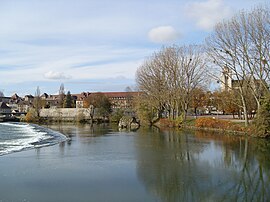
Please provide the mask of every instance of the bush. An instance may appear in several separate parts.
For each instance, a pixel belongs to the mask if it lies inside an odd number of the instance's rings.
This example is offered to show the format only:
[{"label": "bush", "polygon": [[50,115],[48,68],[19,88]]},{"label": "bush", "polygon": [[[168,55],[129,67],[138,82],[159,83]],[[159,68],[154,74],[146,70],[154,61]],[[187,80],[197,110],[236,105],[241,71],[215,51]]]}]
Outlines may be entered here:
[{"label": "bush", "polygon": [[112,113],[110,118],[111,122],[116,122],[117,124],[124,115],[124,111],[120,109],[117,109],[116,111]]},{"label": "bush", "polygon": [[76,116],[77,120],[77,122],[82,123],[86,122],[85,121],[85,116],[83,112],[81,111],[77,114],[77,118]]},{"label": "bush", "polygon": [[262,137],[266,137],[270,136],[270,96],[267,96],[261,100],[261,106],[258,112],[254,122],[255,128],[255,132],[257,136]]},{"label": "bush", "polygon": [[34,110],[30,110],[26,115],[24,118],[24,121],[27,122],[37,122],[38,120],[37,115],[36,117],[36,112]]},{"label": "bush", "polygon": [[225,130],[239,131],[243,131],[244,129],[244,128],[237,124],[235,124],[229,121],[221,120],[213,118],[204,117],[196,119],[195,123],[195,127],[202,128],[213,128]]},{"label": "bush", "polygon": [[184,121],[184,117],[183,114],[181,115],[174,120],[173,120],[175,124],[175,125],[179,127],[183,122]]},{"label": "bush", "polygon": [[159,120],[159,124],[162,126],[167,127],[180,127],[183,122],[183,116],[180,116],[175,119],[162,118]]}]

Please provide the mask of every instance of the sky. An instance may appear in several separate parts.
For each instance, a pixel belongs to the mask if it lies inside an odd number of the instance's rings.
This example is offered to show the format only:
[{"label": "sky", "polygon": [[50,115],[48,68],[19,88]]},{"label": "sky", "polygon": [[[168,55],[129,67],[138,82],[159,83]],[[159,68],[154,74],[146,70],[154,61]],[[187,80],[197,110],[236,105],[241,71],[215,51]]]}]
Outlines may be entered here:
[{"label": "sky", "polygon": [[60,86],[63,82],[66,91],[71,91],[71,93],[106,91],[125,91],[126,87],[136,88],[135,74],[137,70],[146,58],[150,57],[154,52],[160,50],[162,46],[176,45],[199,44],[203,43],[205,38],[210,34],[215,24],[224,19],[228,19],[236,13],[243,9],[250,9],[257,5],[266,4],[268,0],[141,0],[0,0],[0,89],[6,96],[10,96],[16,92],[21,96],[28,94],[34,94],[38,85],[42,93],[57,94]]}]

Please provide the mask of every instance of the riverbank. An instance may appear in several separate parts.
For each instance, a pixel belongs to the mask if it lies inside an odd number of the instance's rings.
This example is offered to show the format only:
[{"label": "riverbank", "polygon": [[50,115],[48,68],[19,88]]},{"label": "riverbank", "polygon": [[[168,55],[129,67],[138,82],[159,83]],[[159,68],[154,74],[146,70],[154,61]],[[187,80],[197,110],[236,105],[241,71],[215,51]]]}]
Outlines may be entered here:
[{"label": "riverbank", "polygon": [[162,128],[190,129],[194,130],[211,131],[215,131],[220,133],[234,135],[243,136],[247,136],[261,138],[268,138],[269,136],[268,134],[260,136],[256,134],[256,130],[253,125],[250,125],[246,127],[243,120],[236,119],[232,119],[232,117],[226,115],[224,116],[219,116],[219,119],[215,116],[204,116],[192,117],[188,117],[187,120],[179,122],[178,120],[160,119],[157,123],[156,121],[155,126]]}]

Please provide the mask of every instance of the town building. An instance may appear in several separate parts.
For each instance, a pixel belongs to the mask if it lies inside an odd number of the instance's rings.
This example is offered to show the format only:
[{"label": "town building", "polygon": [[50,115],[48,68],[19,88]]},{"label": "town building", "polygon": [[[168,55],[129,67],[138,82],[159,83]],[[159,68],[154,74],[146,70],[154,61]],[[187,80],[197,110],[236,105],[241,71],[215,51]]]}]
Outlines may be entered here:
[{"label": "town building", "polygon": [[231,70],[228,69],[230,68],[224,67],[224,69],[223,69],[220,81],[221,83],[221,91],[227,91],[231,89],[232,89],[233,83],[232,74]]},{"label": "town building", "polygon": [[98,94],[102,94],[106,96],[109,100],[111,103],[113,111],[115,109],[127,109],[132,108],[132,101],[134,98],[134,97],[139,95],[139,92],[91,92],[93,93],[87,92],[83,92],[80,94],[72,94],[72,98],[76,101],[76,108],[83,108],[86,106],[85,103],[87,99],[91,100],[91,97],[94,96]]},{"label": "town building", "polygon": [[247,76],[245,80],[241,79],[243,80],[234,79],[233,75],[231,71],[228,67],[224,67],[222,73],[220,81],[221,83],[221,91],[228,91],[234,89],[238,89],[242,86],[248,86],[253,88],[254,90],[259,91],[261,92],[265,90],[267,86],[268,86],[266,82],[258,79],[254,79],[254,78],[250,76],[250,77]]},{"label": "town building", "polygon": [[33,103],[34,99],[34,96],[30,95],[25,95],[24,100],[25,101],[30,102],[28,103]]},{"label": "town building", "polygon": [[84,108],[84,105],[85,99],[92,93],[88,92],[83,92],[79,94],[72,94],[72,99],[75,100],[75,107],[78,108]]},{"label": "town building", "polygon": [[132,108],[133,102],[132,102],[134,98],[135,97],[139,95],[139,92],[104,92],[103,94],[109,99],[112,105],[112,109],[128,109]]},{"label": "town building", "polygon": [[5,102],[0,102],[0,114],[2,115],[6,115],[7,116],[11,115],[11,108],[8,106],[7,105]]},{"label": "town building", "polygon": [[[131,111],[134,97],[139,95],[139,92],[87,92],[83,92],[79,94],[71,94],[74,105],[73,106],[77,108],[84,108],[87,106],[85,102],[91,100],[91,97],[96,95],[96,94],[100,93],[104,95],[108,98],[111,103],[112,109],[113,111],[119,109],[126,111]],[[18,96],[16,93],[10,97],[0,97],[0,102],[2,105],[2,112],[9,113],[13,112],[16,113],[27,113],[30,108],[34,107],[34,101],[35,97],[31,95],[26,95],[23,97]],[[59,108],[59,103],[60,95],[50,95],[44,92],[41,96],[42,108]]]},{"label": "town building", "polygon": [[9,103],[11,99],[11,97],[0,97],[0,102],[2,102]]}]

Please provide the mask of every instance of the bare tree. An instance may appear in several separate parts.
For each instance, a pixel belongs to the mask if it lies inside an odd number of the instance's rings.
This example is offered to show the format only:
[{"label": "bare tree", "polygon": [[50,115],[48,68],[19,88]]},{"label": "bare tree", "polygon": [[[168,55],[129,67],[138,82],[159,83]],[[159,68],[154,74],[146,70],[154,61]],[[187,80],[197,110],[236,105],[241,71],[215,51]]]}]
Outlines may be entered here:
[{"label": "bare tree", "polygon": [[141,91],[145,93],[144,97],[150,101],[153,108],[157,111],[158,116],[159,118],[164,111],[171,118],[177,118],[183,112],[185,118],[190,104],[193,90],[200,85],[204,79],[206,65],[202,47],[194,45],[180,47],[178,46],[164,47],[159,53],[154,53],[152,57],[146,60],[144,64],[137,70],[137,83]]},{"label": "bare tree", "polygon": [[34,103],[34,107],[37,117],[40,117],[40,113],[42,106],[42,99],[41,99],[39,86],[38,85],[35,93]]},{"label": "bare tree", "polygon": [[248,95],[252,94],[257,102],[257,108],[260,108],[260,100],[264,93],[268,92],[269,70],[269,53],[270,47],[269,34],[270,30],[269,17],[269,9],[260,7],[262,8],[257,8],[250,12],[242,12],[236,15],[231,19],[217,24],[213,33],[206,41],[208,49],[208,55],[216,68],[217,66],[222,71],[226,70],[231,73],[226,76],[235,81],[241,101],[241,107],[244,113],[245,123],[248,126],[248,120],[247,99]]},{"label": "bare tree", "polygon": [[137,74],[136,77],[139,88],[139,89],[145,93],[145,98],[149,100],[157,114],[158,117],[161,117],[162,111],[164,110],[166,89],[166,81],[164,73],[164,70],[160,68],[159,64],[158,66],[159,61],[159,57],[157,53],[155,53],[151,58],[147,59],[141,67],[137,70]]},{"label": "bare tree", "polygon": [[248,18],[248,36],[250,41],[249,54],[247,58],[250,64],[248,67],[250,72],[254,78],[259,80],[262,88],[268,89],[268,83],[270,79],[270,54],[269,56],[270,48],[270,12],[269,7],[258,7],[251,12],[246,15],[246,18]]},{"label": "bare tree", "polygon": [[179,66],[180,74],[180,84],[182,103],[182,107],[184,111],[185,119],[186,117],[187,111],[190,105],[192,97],[192,93],[196,88],[200,86],[204,83],[206,82],[205,71],[206,73],[206,65],[203,47],[191,45],[186,47],[185,46],[180,48],[179,51],[179,56],[180,68]]}]

